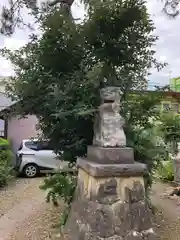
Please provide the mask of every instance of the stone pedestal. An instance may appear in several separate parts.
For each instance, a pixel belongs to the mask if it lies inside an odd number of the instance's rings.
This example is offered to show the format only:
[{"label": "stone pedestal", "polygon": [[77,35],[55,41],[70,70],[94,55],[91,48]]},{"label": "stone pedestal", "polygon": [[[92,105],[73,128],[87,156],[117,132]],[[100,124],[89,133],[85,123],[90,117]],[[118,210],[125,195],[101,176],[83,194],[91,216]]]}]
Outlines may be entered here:
[{"label": "stone pedestal", "polygon": [[132,148],[126,147],[105,147],[107,148],[96,146],[89,146],[87,151],[87,155],[89,160],[97,163],[106,164],[122,164],[122,163],[126,164],[130,164],[134,163],[134,152]]},{"label": "stone pedestal", "polygon": [[[152,240],[156,239],[152,226],[152,214],[145,200],[144,177],[148,172],[147,171],[146,165],[134,162],[132,149],[124,148],[110,148],[104,149],[97,147],[88,148],[88,154],[87,159],[78,159],[78,165],[79,169],[78,176],[78,184],[76,194],[67,223],[64,230],[67,240]],[[123,162],[123,158],[127,158],[127,163]],[[102,163],[105,158],[106,163]]]},{"label": "stone pedestal", "polygon": [[154,240],[155,236],[152,227],[152,214],[145,200],[144,177],[147,173],[146,165],[134,162],[134,153],[132,148],[126,147],[126,137],[123,128],[124,120],[120,114],[120,101],[122,93],[120,88],[116,87],[107,87],[100,90],[101,104],[95,120],[94,129],[94,135],[93,146],[88,147],[87,155],[87,159],[78,159],[78,184],[76,193],[65,229],[66,239],[71,240]]}]

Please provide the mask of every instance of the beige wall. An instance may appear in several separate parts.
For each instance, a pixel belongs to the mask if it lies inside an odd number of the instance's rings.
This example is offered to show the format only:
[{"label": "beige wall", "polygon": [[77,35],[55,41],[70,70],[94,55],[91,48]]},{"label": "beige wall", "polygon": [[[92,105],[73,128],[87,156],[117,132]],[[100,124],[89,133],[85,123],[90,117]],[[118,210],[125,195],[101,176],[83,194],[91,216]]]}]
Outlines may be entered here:
[{"label": "beige wall", "polygon": [[37,129],[36,131],[36,126],[38,122],[36,116],[32,115],[28,115],[27,118],[12,117],[8,122],[8,129],[7,134],[8,138],[11,142],[14,151],[16,151],[17,150],[20,144],[23,139],[27,139],[33,137],[37,137],[38,133]]}]

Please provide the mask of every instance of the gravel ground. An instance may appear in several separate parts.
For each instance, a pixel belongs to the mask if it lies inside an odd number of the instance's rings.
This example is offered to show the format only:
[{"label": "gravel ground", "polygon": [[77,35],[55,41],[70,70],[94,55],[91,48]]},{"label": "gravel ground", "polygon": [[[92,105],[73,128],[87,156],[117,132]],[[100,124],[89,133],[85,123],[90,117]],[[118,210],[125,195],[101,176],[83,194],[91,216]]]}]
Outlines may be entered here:
[{"label": "gravel ground", "polygon": [[49,239],[56,240],[58,236],[58,229],[54,227],[57,226],[59,217],[58,212],[60,213],[62,207],[53,207],[52,205],[45,202],[45,197],[46,193],[39,189],[39,186],[43,179],[42,178],[30,179],[25,179],[21,178],[4,189],[0,190],[0,239],[7,240],[40,240],[42,239],[47,240]]},{"label": "gravel ground", "polygon": [[[52,205],[45,202],[45,196],[47,194],[38,188],[44,178],[26,179],[22,178],[11,184],[6,188],[0,190],[0,240],[64,240],[59,235],[59,230],[57,226],[59,219],[59,214],[62,210],[63,204],[58,207],[53,207]],[[156,216],[157,220],[157,232],[160,237],[160,240],[180,240],[180,229],[179,225],[180,217],[180,197],[169,198],[169,193],[173,190],[170,185],[158,182],[153,185],[152,194],[152,203],[156,206],[157,212]]]},{"label": "gravel ground", "polygon": [[158,225],[157,228],[157,234],[159,235],[159,239],[162,240],[180,240],[180,224],[179,226],[180,218],[180,197],[170,197],[169,195],[172,191],[173,187],[167,184],[161,183],[162,182],[158,182],[153,185],[152,198],[152,202],[154,206],[155,206],[157,210],[156,217]]}]

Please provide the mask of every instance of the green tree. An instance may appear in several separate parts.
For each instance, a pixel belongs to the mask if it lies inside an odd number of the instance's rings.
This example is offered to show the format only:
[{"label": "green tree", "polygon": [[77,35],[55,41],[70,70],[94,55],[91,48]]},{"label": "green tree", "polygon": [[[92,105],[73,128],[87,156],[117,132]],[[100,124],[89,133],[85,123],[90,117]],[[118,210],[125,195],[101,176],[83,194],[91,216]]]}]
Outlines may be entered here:
[{"label": "green tree", "polygon": [[149,70],[153,65],[159,68],[163,65],[157,63],[154,57],[154,52],[150,47],[155,44],[157,37],[152,35],[154,28],[153,23],[150,19],[143,1],[139,0],[128,0],[125,2],[120,1],[112,2],[106,1],[102,2],[98,1],[92,1],[89,3],[88,18],[81,24],[76,24],[59,8],[51,9],[46,16],[43,15],[41,19],[41,29],[43,33],[41,37],[32,36],[30,42],[24,47],[14,52],[6,49],[3,50],[3,55],[12,61],[17,76],[10,79],[8,86],[8,90],[12,97],[19,101],[20,110],[22,114],[35,114],[39,119],[41,128],[45,136],[51,139],[57,151],[63,149],[68,159],[75,159],[75,156],[81,156],[85,154],[87,145],[91,144],[93,135],[92,126],[94,114],[99,102],[99,92],[100,88],[110,85],[120,86],[123,92],[124,105],[126,109],[128,108],[127,97],[130,90],[142,88],[148,82],[145,78]]},{"label": "green tree", "polygon": [[166,158],[167,154],[166,148],[168,148],[164,142],[164,136],[160,128],[156,128],[157,124],[160,120],[160,113],[157,107],[160,104],[162,95],[159,90],[151,92],[139,92],[139,94],[135,93],[129,96],[128,103],[129,107],[125,107],[126,112],[124,114],[126,121],[125,131],[126,133],[128,146],[132,146],[134,150],[135,160],[139,162],[146,163],[149,171],[149,175],[146,180],[147,192],[151,186],[153,178],[154,172],[158,164]]},{"label": "green tree", "polygon": [[[71,8],[72,4],[76,1],[72,0],[48,0],[44,1],[41,5],[39,5],[37,0],[6,0],[6,2],[3,6],[1,12],[1,28],[0,30],[2,34],[9,35],[13,34],[17,26],[21,28],[25,26],[31,28],[32,28],[32,26],[26,22],[22,14],[25,9],[33,15],[35,15],[39,12],[44,13],[44,16],[45,15],[49,8],[54,8],[57,6],[61,6],[68,14],[72,19],[71,10]],[[175,17],[180,14],[179,13],[179,0],[161,0],[164,4],[163,10],[166,15],[174,18]],[[90,2],[91,1],[85,1],[86,4]]]},{"label": "green tree", "polygon": [[[122,113],[126,120],[126,131],[129,146],[135,146],[135,154],[136,160],[147,163],[151,174],[158,157],[162,155],[162,147],[157,148],[155,135],[151,134],[151,124],[149,120],[149,116],[156,116],[155,106],[158,100],[151,97],[140,97],[134,101],[129,95],[132,90],[142,89],[146,88],[147,82],[146,77],[152,65],[160,69],[163,65],[157,63],[154,57],[154,52],[151,48],[158,38],[153,35],[154,26],[148,14],[144,1],[140,0],[114,1],[88,1],[88,17],[80,24],[76,24],[61,7],[50,9],[46,15],[42,14],[37,15],[41,27],[42,37],[31,36],[31,41],[24,47],[14,52],[7,49],[2,50],[3,55],[12,62],[16,75],[9,80],[7,87],[9,94],[18,101],[18,114],[34,114],[38,117],[40,126],[46,138],[50,139],[56,151],[64,150],[64,160],[75,161],[77,156],[86,156],[87,145],[92,144],[94,114],[99,104],[99,94],[100,88],[113,85],[119,86],[123,92],[122,101]],[[70,183],[69,178],[65,178],[62,185],[61,177],[57,174],[52,178],[44,186],[50,190],[48,197],[54,200],[55,196],[64,197],[65,185]],[[69,194],[73,192],[75,188],[67,187]],[[72,200],[71,196],[67,198]]]},{"label": "green tree", "polygon": [[72,17],[71,12],[71,7],[74,1],[75,0],[47,0],[40,3],[36,0],[6,0],[5,4],[2,6],[1,15],[1,26],[0,31],[1,33],[9,36],[13,34],[17,26],[18,28],[27,27],[31,29],[32,29],[32,25],[26,22],[24,18],[23,13],[25,10],[33,16],[36,16],[38,12],[39,13],[43,13],[43,15],[47,15],[45,14],[47,13],[49,8],[54,8],[58,5],[68,13],[68,15]]},{"label": "green tree", "polygon": [[160,119],[161,123],[160,122],[159,128],[164,135],[163,137],[166,144],[170,144],[172,148],[172,152],[175,153],[176,153],[178,149],[177,150],[178,145],[177,145],[180,141],[180,119],[179,115],[173,114],[174,113],[170,113],[168,114],[162,114]]},{"label": "green tree", "polygon": [[10,145],[8,141],[2,138],[0,138],[0,188],[5,186],[8,182],[13,176],[13,168],[12,164],[13,154],[10,148]]},{"label": "green tree", "polygon": [[160,161],[160,163],[158,167],[156,172],[158,177],[163,180],[173,181],[174,177],[177,179],[176,176],[177,172],[175,171],[176,167],[176,163],[174,160],[175,157],[178,152],[178,144],[180,141],[180,116],[172,113],[163,113],[165,114],[161,114],[158,122],[156,122],[156,130],[160,136],[161,142],[163,141],[165,146],[166,146],[166,153],[165,160],[167,161]]}]

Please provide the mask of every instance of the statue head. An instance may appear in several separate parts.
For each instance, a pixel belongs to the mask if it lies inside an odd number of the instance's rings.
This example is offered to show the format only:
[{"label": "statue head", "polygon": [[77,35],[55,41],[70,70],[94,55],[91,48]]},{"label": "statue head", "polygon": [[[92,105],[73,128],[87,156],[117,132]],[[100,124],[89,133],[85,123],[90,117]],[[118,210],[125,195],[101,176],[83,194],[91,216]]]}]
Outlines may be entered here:
[{"label": "statue head", "polygon": [[103,102],[112,102],[112,103],[116,101],[116,102],[120,102],[122,94],[122,92],[120,88],[118,87],[104,87],[106,88],[102,88],[100,91],[100,95]]}]

